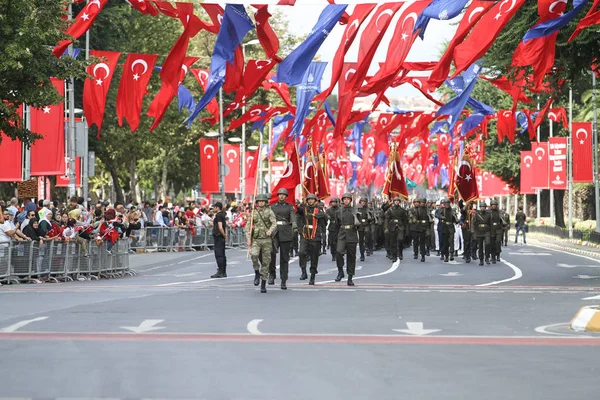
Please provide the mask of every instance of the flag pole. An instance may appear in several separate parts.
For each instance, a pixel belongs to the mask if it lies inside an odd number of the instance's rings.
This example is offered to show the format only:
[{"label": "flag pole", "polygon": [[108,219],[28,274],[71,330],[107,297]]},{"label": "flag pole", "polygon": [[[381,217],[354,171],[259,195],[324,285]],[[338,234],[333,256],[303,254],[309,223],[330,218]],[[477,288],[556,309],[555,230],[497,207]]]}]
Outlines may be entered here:
[{"label": "flag pole", "polygon": [[569,131],[567,151],[568,157],[568,177],[567,175],[568,183],[568,225],[569,238],[572,239],[573,237],[573,224],[572,226],[573,218],[573,193],[572,170],[572,115],[573,111],[572,90],[572,86],[570,86],[569,91]]},{"label": "flag pole", "polygon": [[593,150],[593,159],[594,163],[593,170],[594,174],[595,196],[596,224],[596,232],[600,232],[600,190],[598,176],[598,149],[597,126],[597,117],[596,94],[596,72],[592,69],[592,87],[593,109],[593,126],[592,130]]},{"label": "flag pole", "polygon": [[[69,167],[68,170],[69,174],[68,175],[69,182],[68,187],[68,195],[71,197],[76,195],[76,174],[75,151],[75,121],[74,98],[75,100],[74,92],[75,88],[74,77],[70,76],[67,81],[68,93],[68,103],[69,107],[68,112],[68,131],[67,135],[68,139],[67,144],[67,158]],[[72,12],[73,13],[71,2],[68,7],[68,19],[73,20]],[[68,52],[73,55],[73,46],[72,42],[69,46]]]},{"label": "flag pole", "polygon": [[224,136],[223,113],[223,104],[222,87],[219,90],[219,111],[220,115],[219,122],[219,175],[220,187],[221,201],[225,204],[225,185],[224,181],[225,177],[225,165],[224,142]]},{"label": "flag pole", "polygon": [[[555,224],[555,220],[554,199],[554,190],[550,188],[550,218],[552,223]],[[551,119],[549,122],[549,137],[553,137],[553,122]],[[548,170],[548,174],[550,173]]]},{"label": "flag pole", "polygon": [[[541,194],[542,192],[540,188],[536,189],[536,225],[540,226],[541,214]],[[538,126],[536,134],[537,142],[538,146],[540,142],[540,126]],[[540,109],[540,105],[538,102],[537,107],[538,113]]]}]

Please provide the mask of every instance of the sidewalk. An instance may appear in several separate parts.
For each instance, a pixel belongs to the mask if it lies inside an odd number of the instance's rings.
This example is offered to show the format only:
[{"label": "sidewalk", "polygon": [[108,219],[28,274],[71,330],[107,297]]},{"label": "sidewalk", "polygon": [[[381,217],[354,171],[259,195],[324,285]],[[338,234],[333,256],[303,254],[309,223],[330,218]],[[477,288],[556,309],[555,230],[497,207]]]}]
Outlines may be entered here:
[{"label": "sidewalk", "polygon": [[563,239],[553,236],[540,233],[528,233],[527,236],[528,242],[533,245],[537,245],[580,254],[591,257],[600,259],[600,246],[591,243],[568,239]]}]

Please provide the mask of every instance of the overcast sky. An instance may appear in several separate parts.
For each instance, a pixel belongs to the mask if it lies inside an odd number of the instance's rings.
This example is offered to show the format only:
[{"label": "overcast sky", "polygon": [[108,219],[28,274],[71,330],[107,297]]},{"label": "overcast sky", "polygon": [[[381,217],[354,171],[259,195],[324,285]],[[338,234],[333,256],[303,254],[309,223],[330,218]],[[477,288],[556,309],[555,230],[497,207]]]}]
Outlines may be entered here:
[{"label": "overcast sky", "polygon": [[[443,44],[451,39],[457,28],[457,22],[461,17],[449,21],[443,21],[431,20],[425,34],[425,40],[417,39],[408,56],[407,61],[438,61]],[[281,10],[290,22],[290,29],[294,34],[301,35],[308,34],[318,19],[319,14],[324,8],[324,4],[303,4],[303,0],[297,0],[296,5],[292,7],[279,6],[274,8]],[[322,61],[332,62],[334,55],[338,48],[345,27],[337,25],[323,44],[318,53]],[[406,4],[396,15],[376,53],[375,58],[370,70],[370,74],[374,74],[377,70],[378,63],[384,61],[386,56],[389,42],[395,29],[396,24]],[[422,96],[422,94],[409,85],[404,85],[396,89],[388,89],[388,97],[409,96]],[[350,62],[356,61],[360,36],[358,36],[346,56],[345,61]],[[327,86],[331,78],[331,65],[328,64],[322,84],[323,88]],[[362,24],[361,33],[368,22],[367,20]],[[347,10],[350,14],[354,6],[350,5]]]}]

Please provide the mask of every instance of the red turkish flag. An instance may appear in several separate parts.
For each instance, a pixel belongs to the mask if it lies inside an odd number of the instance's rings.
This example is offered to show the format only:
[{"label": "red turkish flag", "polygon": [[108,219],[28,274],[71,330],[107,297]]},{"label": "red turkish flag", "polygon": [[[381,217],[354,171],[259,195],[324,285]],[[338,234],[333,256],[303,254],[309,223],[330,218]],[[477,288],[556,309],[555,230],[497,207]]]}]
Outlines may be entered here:
[{"label": "red turkish flag", "polygon": [[478,193],[477,182],[474,169],[472,165],[472,161],[465,151],[463,159],[458,166],[458,171],[456,175],[456,188],[461,198],[466,202],[474,200],[478,198]]},{"label": "red turkish flag", "polygon": [[[38,140],[32,145],[30,154],[31,162],[31,176],[43,176],[64,174],[65,170],[64,164],[65,150],[65,145],[64,132],[65,128],[64,115],[64,102],[62,101],[55,105],[51,105],[36,109],[30,107],[30,130],[44,137]],[[59,79],[51,78],[50,80],[55,89],[61,96],[65,95],[64,81]]]},{"label": "red turkish flag", "polygon": [[358,57],[359,65],[349,86],[354,90],[358,90],[362,85],[367,75],[368,70],[374,57],[376,51],[382,39],[396,12],[401,8],[404,3],[399,2],[395,3],[385,3],[380,5],[374,13],[362,34],[360,44]]},{"label": "red turkish flag", "polygon": [[268,5],[259,5],[255,14],[257,36],[260,43],[263,48],[268,59],[270,59],[276,62],[280,62],[281,58],[276,55],[279,49],[279,40],[271,25],[270,27],[269,19],[272,15],[268,12]]},{"label": "red turkish flag", "polygon": [[[159,11],[164,15],[174,18],[178,18],[178,10],[172,4],[167,1],[152,0],[158,10]],[[139,3],[139,0],[131,0],[134,1],[138,1]]]},{"label": "red turkish flag", "polygon": [[570,42],[577,38],[581,31],[586,28],[600,23],[600,10],[597,8],[600,7],[600,0],[594,0],[592,7],[588,11],[585,17],[580,20],[575,30],[568,40]]},{"label": "red turkish flag", "polygon": [[100,137],[106,102],[106,99],[118,60],[121,54],[120,52],[110,52],[93,50],[89,53],[92,57],[96,57],[102,60],[101,62],[91,65],[87,68],[87,72],[92,78],[87,78],[84,83],[83,100],[83,107],[87,122],[89,128],[94,124],[98,127],[97,137]]},{"label": "red turkish flag", "polygon": [[549,189],[549,173],[548,154],[549,150],[548,146],[548,142],[540,142],[538,143],[532,143],[533,160],[532,165],[534,173],[531,183],[532,188],[539,189]]},{"label": "red turkish flag", "polygon": [[284,188],[288,190],[288,196],[286,201],[295,207],[295,194],[296,188],[301,182],[300,166],[296,148],[296,146],[291,146],[287,164],[284,174],[282,175],[277,184],[272,189],[270,204],[276,203],[278,198],[277,193],[278,189]]},{"label": "red turkish flag", "polygon": [[591,122],[572,122],[572,154],[573,160],[577,160],[572,164],[573,178],[573,182],[578,183],[589,183],[593,182],[592,151],[592,139],[593,131]]},{"label": "red turkish flag", "polygon": [[460,22],[457,30],[453,38],[449,44],[445,52],[429,76],[429,86],[437,88],[441,86],[448,77],[453,57],[454,50],[467,36],[470,31],[489,10],[495,3],[481,0],[475,0],[469,6]]},{"label": "red turkish flag", "polygon": [[390,151],[390,157],[386,173],[386,179],[383,185],[382,193],[389,198],[392,198],[398,196],[408,200],[408,192],[401,162],[401,157],[396,150]]},{"label": "red turkish flag", "polygon": [[[70,179],[66,173],[68,170],[69,165],[65,165],[63,170],[63,174],[59,175],[56,175],[56,187],[68,187],[70,183]],[[76,157],[75,167],[76,187],[81,187],[81,157]]]},{"label": "red turkish flag", "polygon": [[315,193],[320,200],[324,199],[330,196],[329,174],[328,173],[326,164],[323,155],[319,155],[318,159],[317,172],[317,192]]},{"label": "red turkish flag", "polygon": [[388,50],[385,63],[381,64],[379,71],[369,81],[366,85],[360,88],[360,93],[364,95],[377,93],[378,97],[374,104],[377,105],[386,89],[390,86],[402,70],[404,62],[419,32],[414,32],[414,28],[418,16],[429,3],[428,1],[421,1],[410,4],[401,14],[397,24],[396,29],[389,44]]},{"label": "red turkish flag", "polygon": [[241,102],[252,96],[261,85],[269,73],[276,64],[274,60],[249,60],[244,73],[243,86],[236,88],[237,92],[235,97],[236,102]]},{"label": "red turkish flag", "polygon": [[354,62],[350,63],[343,63],[343,64],[340,76],[338,79],[338,98],[340,98],[344,95],[348,93],[352,88],[347,84],[352,81],[354,74],[355,74],[358,63]]},{"label": "red turkish flag", "polygon": [[211,33],[218,34],[219,30],[220,30],[222,18],[223,18],[224,10],[219,4],[215,4],[201,3],[201,5],[207,13],[213,24],[213,25],[210,29],[206,29]]},{"label": "red turkish flag", "polygon": [[521,151],[520,179],[520,194],[534,194],[535,192],[532,186],[533,181],[534,177],[533,162],[534,155],[532,151]]},{"label": "red turkish flag", "polygon": [[[94,0],[88,2],[88,4],[80,11],[72,25],[70,25],[66,31],[66,34],[72,37],[76,40],[88,31],[101,11],[108,1],[109,0]],[[62,40],[56,45],[52,51],[54,55],[58,58],[65,52],[69,45],[73,43],[73,40]]]},{"label": "red turkish flag", "polygon": [[2,153],[2,157],[0,157],[0,182],[15,182],[22,181],[22,142],[19,140],[14,140],[5,135],[4,133],[0,132],[0,152]]},{"label": "red turkish flag", "polygon": [[254,194],[256,189],[256,179],[259,159],[258,154],[258,150],[253,151],[245,151],[245,194]]},{"label": "red turkish flag", "polygon": [[431,101],[435,104],[441,107],[444,103],[441,102],[432,96],[435,91],[428,87],[429,82],[427,77],[422,77],[408,76],[401,80],[401,84],[404,83],[409,83],[423,94],[427,99]]},{"label": "red turkish flag", "polygon": [[[218,104],[216,98],[213,98],[208,104],[206,108],[208,112],[214,116],[212,118],[202,119],[202,121],[208,121],[212,125],[219,121],[220,115],[219,105]],[[190,70],[204,91],[206,90],[208,84],[209,70],[205,69],[192,69]]]},{"label": "red turkish flag", "polygon": [[223,162],[226,168],[225,177],[225,192],[230,193],[236,193],[240,192],[240,145],[224,144],[224,154],[225,158]]},{"label": "red turkish flag", "polygon": [[236,48],[234,55],[234,60],[233,64],[226,62],[226,74],[225,81],[223,85],[223,90],[228,94],[233,92],[237,90],[244,85],[243,77],[244,73],[244,65],[245,63],[243,50],[241,45]]},{"label": "red turkish flag", "polygon": [[200,19],[194,15],[194,5],[190,3],[177,2],[177,8],[178,16],[184,25],[184,31],[173,46],[167,57],[163,63],[160,75],[163,83],[176,93],[181,82],[180,75],[181,67],[184,62],[189,44],[189,40],[195,36],[201,30],[202,26]]},{"label": "red turkish flag", "polygon": [[272,77],[262,83],[263,88],[268,91],[268,90],[273,89],[277,92],[284,102],[290,111],[295,109],[291,102],[290,97],[288,85],[284,83],[275,82]]},{"label": "red turkish flag", "polygon": [[[357,36],[360,27],[377,4],[362,4],[358,3],[355,7],[353,12],[349,19],[347,24],[339,46],[332,63],[332,78],[330,84],[330,86],[314,99],[317,101],[323,101],[330,95],[341,76],[344,76],[344,85],[347,81],[347,72],[343,72],[346,65],[344,62],[344,57]],[[339,91],[340,93],[344,93],[340,86]]]},{"label": "red turkish flag", "polygon": [[454,51],[454,60],[456,69],[452,77],[454,78],[467,69],[476,61],[482,57],[492,45],[495,39],[500,33],[505,26],[523,4],[526,0],[505,0],[498,2],[483,16],[472,30],[467,39],[457,46]]},{"label": "red turkish flag", "polygon": [[201,188],[203,193],[216,193],[220,191],[219,184],[219,176],[218,172],[219,168],[218,145],[218,139],[200,139],[200,167],[201,177],[200,175]]},{"label": "red turkish flag", "polygon": [[549,169],[550,189],[561,190],[566,190],[567,186],[567,138],[563,137],[553,137],[548,139],[549,145]]},{"label": "red turkish flag", "polygon": [[499,110],[497,116],[497,123],[498,143],[502,143],[503,139],[507,137],[510,143],[514,143],[516,126],[516,119],[515,115],[512,111],[508,110]]},{"label": "red turkish flag", "polygon": [[116,100],[116,109],[119,122],[119,126],[123,126],[123,118],[126,118],[131,128],[132,133],[138,129],[144,96],[158,56],[157,55],[139,54],[130,53],[125,63]]},{"label": "red turkish flag", "polygon": [[537,135],[536,131],[543,121],[545,117],[548,112],[553,101],[553,98],[549,98],[544,106],[538,113],[532,125],[530,119],[530,113],[526,113],[529,119],[528,121],[531,128],[529,128],[530,137],[531,141],[535,139]]},{"label": "red turkish flag", "polygon": [[485,76],[480,77],[488,81],[499,89],[510,95],[513,99],[513,101],[517,101],[525,103],[530,103],[533,101],[523,92],[524,88],[520,86],[520,83],[525,83],[522,81],[514,82],[503,76],[493,79],[489,78]]},{"label": "red turkish flag", "polygon": [[319,163],[318,158],[313,155],[312,149],[309,149],[307,153],[306,163],[304,169],[304,175],[303,188],[305,194],[316,194],[317,190],[318,183],[318,179],[317,172],[319,167]]},{"label": "red turkish flag", "polygon": [[562,123],[564,128],[567,130],[569,129],[567,113],[566,115],[566,109],[563,107],[560,108],[553,108],[549,110],[548,115],[549,120],[550,120],[557,123],[560,122]]},{"label": "red turkish flag", "polygon": [[[150,129],[151,132],[158,127],[169,105],[177,93],[178,88],[172,89],[171,86],[163,81],[161,85],[161,88],[151,103],[148,110],[147,115],[155,119],[153,124]],[[198,60],[198,57],[185,57],[180,68],[179,83],[181,83],[190,67]]]},{"label": "red turkish flag", "polygon": [[142,0],[132,0],[128,3],[135,9],[143,14],[147,15],[156,16],[158,15],[158,11],[154,7],[150,1]]},{"label": "red turkish flag", "polygon": [[248,110],[240,117],[231,121],[229,127],[225,130],[230,131],[236,129],[240,127],[244,124],[250,122],[255,122],[265,117],[261,117],[261,114],[266,114],[270,107],[266,105],[258,104],[254,105]]}]

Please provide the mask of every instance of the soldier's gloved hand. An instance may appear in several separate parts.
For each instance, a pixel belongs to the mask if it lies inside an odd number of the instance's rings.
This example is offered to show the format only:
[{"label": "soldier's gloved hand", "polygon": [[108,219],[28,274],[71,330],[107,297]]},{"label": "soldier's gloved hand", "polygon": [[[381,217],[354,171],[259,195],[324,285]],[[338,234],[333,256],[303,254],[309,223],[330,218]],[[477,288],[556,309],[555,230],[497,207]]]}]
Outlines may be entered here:
[{"label": "soldier's gloved hand", "polygon": [[384,232],[386,234],[390,233],[389,232],[389,230],[385,229]]}]

